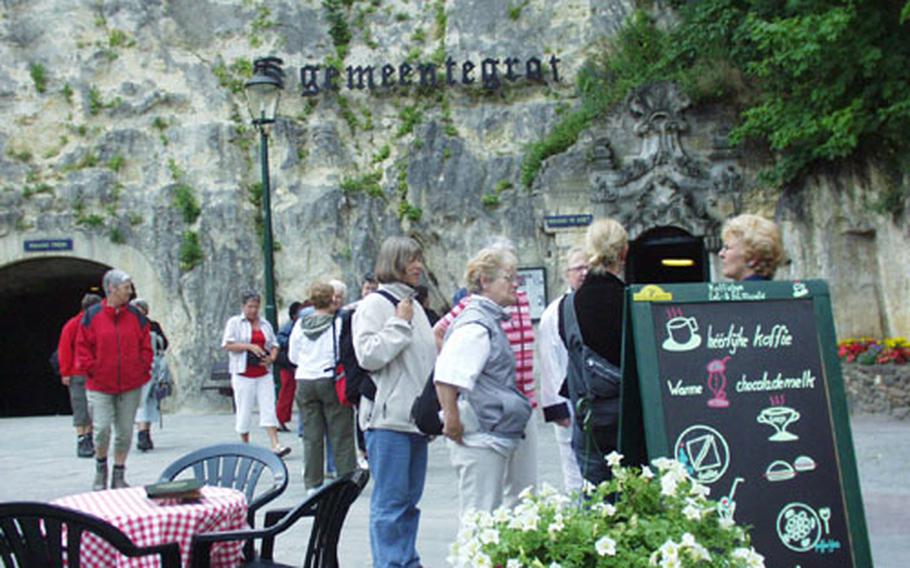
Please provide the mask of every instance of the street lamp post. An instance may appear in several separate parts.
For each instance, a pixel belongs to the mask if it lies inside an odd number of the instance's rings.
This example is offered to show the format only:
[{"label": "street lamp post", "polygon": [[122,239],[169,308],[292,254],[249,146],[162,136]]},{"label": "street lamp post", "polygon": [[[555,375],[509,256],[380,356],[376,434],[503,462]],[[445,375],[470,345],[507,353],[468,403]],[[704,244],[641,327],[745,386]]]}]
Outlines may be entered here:
[{"label": "street lamp post", "polygon": [[254,75],[244,86],[253,122],[260,134],[260,155],[262,186],[263,230],[263,245],[265,276],[265,316],[277,332],[278,328],[274,278],[273,239],[270,199],[270,186],[268,152],[268,139],[270,126],[274,123],[281,94],[284,87],[284,73],[281,67],[283,61],[276,57],[265,57],[254,60]]}]

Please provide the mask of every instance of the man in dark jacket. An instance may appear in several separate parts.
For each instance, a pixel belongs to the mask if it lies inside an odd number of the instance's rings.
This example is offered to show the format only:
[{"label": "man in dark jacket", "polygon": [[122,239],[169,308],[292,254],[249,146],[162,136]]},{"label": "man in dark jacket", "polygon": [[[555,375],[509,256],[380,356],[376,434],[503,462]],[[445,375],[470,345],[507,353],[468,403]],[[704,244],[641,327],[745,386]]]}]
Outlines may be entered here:
[{"label": "man in dark jacket", "polygon": [[114,465],[111,478],[111,488],[128,487],[125,478],[125,463],[129,451],[136,411],[140,400],[142,386],[149,380],[153,356],[148,319],[136,308],[129,305],[133,282],[126,273],[116,268],[104,274],[102,285],[106,298],[102,302],[86,310],[77,334],[76,347],[76,366],[87,374],[86,387],[93,425],[96,465],[96,472],[93,490],[106,490],[108,478],[107,458],[112,425],[114,430]]}]

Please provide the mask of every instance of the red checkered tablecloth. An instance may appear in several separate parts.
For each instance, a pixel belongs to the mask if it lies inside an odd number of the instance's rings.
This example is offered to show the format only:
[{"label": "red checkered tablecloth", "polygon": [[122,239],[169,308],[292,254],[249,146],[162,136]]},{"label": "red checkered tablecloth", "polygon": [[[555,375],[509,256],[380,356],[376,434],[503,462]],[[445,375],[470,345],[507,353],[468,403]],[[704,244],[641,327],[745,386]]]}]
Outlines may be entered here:
[{"label": "red checkered tablecloth", "polygon": [[[174,500],[152,500],[146,497],[145,489],[140,487],[84,493],[56,499],[53,504],[73,509],[100,517],[121,530],[139,547],[179,542],[183,566],[189,566],[192,535],[205,532],[238,530],[246,527],[247,504],[243,493],[234,489],[206,486],[202,488],[203,498],[197,502],[180,503]],[[82,565],[89,567],[112,567],[150,568],[160,566],[158,557],[128,558],[120,554],[111,546],[93,535],[85,534],[82,543]],[[226,543],[216,543],[212,550],[212,567],[238,566],[242,559],[242,542]]]}]

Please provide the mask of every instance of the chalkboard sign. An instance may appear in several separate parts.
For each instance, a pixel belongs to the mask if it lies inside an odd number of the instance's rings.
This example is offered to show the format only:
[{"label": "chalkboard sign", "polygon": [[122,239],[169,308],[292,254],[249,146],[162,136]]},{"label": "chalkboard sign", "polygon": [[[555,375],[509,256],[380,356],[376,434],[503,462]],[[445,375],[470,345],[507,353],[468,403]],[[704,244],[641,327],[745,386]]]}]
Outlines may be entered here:
[{"label": "chalkboard sign", "polygon": [[772,567],[872,567],[850,432],[827,286],[821,281],[799,282],[759,282],[632,286],[627,293],[627,334],[633,341],[648,457],[671,456],[683,462],[692,477],[711,489],[711,497],[720,502],[719,513],[751,528],[753,545]]}]

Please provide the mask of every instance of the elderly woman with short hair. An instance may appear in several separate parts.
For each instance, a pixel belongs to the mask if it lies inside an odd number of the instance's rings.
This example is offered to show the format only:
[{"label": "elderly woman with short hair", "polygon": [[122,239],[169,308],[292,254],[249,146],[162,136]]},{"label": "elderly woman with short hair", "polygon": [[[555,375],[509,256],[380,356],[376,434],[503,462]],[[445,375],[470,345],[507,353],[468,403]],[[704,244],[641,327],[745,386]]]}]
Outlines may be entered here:
[{"label": "elderly woman with short hair", "polygon": [[[564,298],[559,311],[559,332],[568,353],[568,381],[581,381],[582,353],[580,344],[570,344],[566,332],[566,314],[573,314],[578,326],[583,344],[617,368],[621,366],[624,296],[625,284],[622,279],[628,248],[627,231],[614,219],[602,218],[594,221],[587,229],[584,248],[588,258],[588,273],[578,290]],[[581,412],[577,414],[573,426],[572,445],[582,476],[595,485],[612,477],[604,457],[617,448],[619,404],[618,385],[616,398],[595,398],[590,404],[593,412],[589,422]],[[578,408],[579,397],[572,387],[568,391],[573,408]],[[566,303],[570,301],[574,308],[571,313]]]},{"label": "elderly woman with short hair", "polygon": [[355,354],[361,367],[370,372],[376,387],[374,401],[362,396],[359,408],[359,423],[365,434],[373,485],[370,509],[370,535],[373,568],[405,567],[416,568],[421,564],[415,545],[420,515],[418,505],[425,483],[427,464],[427,437],[419,431],[410,414],[413,402],[422,391],[435,363],[436,348],[429,322],[421,306],[413,300],[424,269],[421,246],[413,239],[404,237],[390,237],[383,242],[376,263],[375,274],[380,283],[378,291],[363,298],[353,316],[352,331]]},{"label": "elderly woman with short hair", "polygon": [[278,342],[271,324],[259,315],[261,300],[259,293],[249,291],[242,294],[242,313],[231,317],[226,324],[221,345],[229,354],[229,367],[236,411],[235,428],[244,443],[248,443],[254,405],[259,404],[260,426],[265,428],[275,454],[281,457],[290,453],[291,449],[280,445],[277,434],[278,422],[275,405],[275,393],[271,367],[278,354]]},{"label": "elderly woman with short hair", "polygon": [[334,464],[342,477],[356,468],[352,409],[341,405],[336,394],[334,380],[335,356],[338,337],[334,323],[335,313],[343,300],[338,298],[338,291],[331,284],[318,282],[310,286],[309,299],[315,308],[314,312],[298,320],[291,333],[288,351],[289,359],[296,365],[295,378],[297,382],[296,401],[303,421],[304,455],[304,480],[307,491],[314,491],[324,484],[325,442],[326,436],[335,450]]},{"label": "elderly woman with short hair", "polygon": [[762,217],[751,214],[742,214],[726,221],[722,231],[723,247],[719,253],[722,264],[722,275],[735,281],[768,280],[772,278],[783,257],[780,232],[776,224]]},{"label": "elderly woman with short hair", "polygon": [[129,451],[135,417],[143,385],[149,381],[153,357],[148,319],[138,309],[128,304],[134,288],[130,276],[121,270],[113,269],[104,274],[102,281],[105,298],[102,302],[87,309],[77,332],[76,345],[76,368],[85,371],[87,394],[94,434],[96,468],[93,490],[107,490],[108,477],[107,460],[112,428],[114,435],[114,461],[110,487],[114,489],[128,487],[125,478],[125,464]]},{"label": "elderly woman with short hair", "polygon": [[531,404],[515,384],[515,358],[501,322],[509,317],[504,308],[517,302],[517,258],[509,251],[500,248],[482,250],[468,262],[465,278],[472,300],[449,328],[437,362],[435,377],[436,389],[444,414],[444,435],[448,438],[451,460],[458,476],[461,515],[470,510],[494,511],[502,503],[508,475],[512,475],[507,466],[524,433],[532,411]]}]

